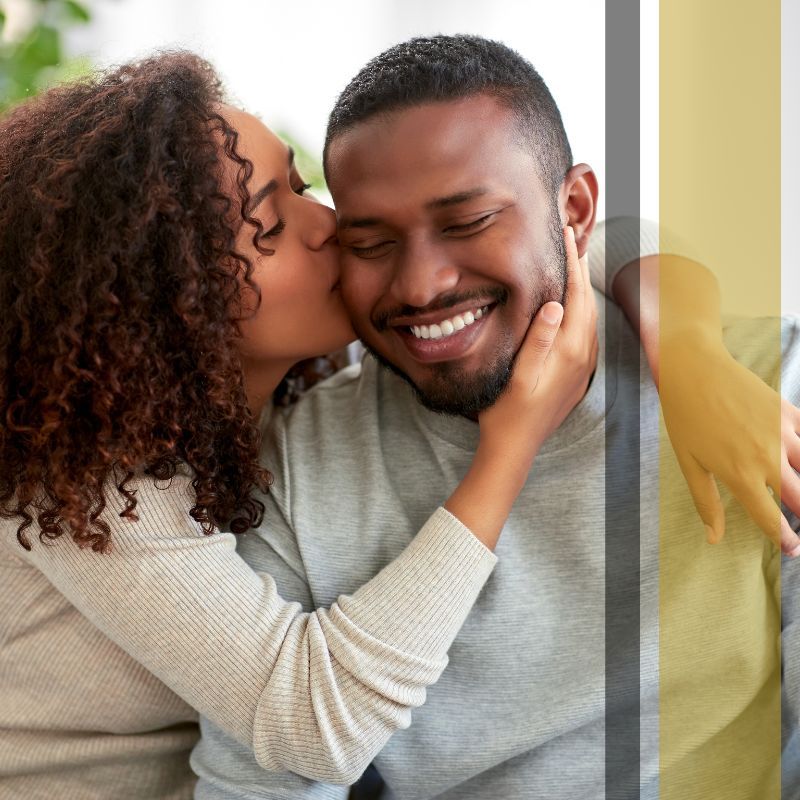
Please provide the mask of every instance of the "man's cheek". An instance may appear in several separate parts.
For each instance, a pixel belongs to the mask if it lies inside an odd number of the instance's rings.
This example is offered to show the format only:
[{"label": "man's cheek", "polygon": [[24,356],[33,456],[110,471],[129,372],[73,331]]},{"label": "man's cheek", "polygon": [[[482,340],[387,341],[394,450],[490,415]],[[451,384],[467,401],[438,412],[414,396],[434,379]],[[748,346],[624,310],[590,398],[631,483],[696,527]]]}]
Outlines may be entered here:
[{"label": "man's cheek", "polygon": [[348,264],[348,259],[343,259],[340,278],[341,286],[342,298],[351,316],[358,312],[362,283],[359,279],[358,271]]},{"label": "man's cheek", "polygon": [[345,304],[352,316],[356,316],[368,318],[372,309],[379,305],[384,291],[379,275],[376,275],[374,270],[360,268],[345,264],[342,271],[341,278],[342,296]]}]

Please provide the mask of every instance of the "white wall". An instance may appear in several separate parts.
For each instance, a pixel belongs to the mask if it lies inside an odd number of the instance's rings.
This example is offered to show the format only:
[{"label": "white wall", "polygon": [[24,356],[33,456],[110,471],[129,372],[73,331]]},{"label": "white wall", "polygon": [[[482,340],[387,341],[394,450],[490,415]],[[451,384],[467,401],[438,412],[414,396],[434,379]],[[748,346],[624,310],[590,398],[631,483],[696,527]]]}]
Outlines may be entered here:
[{"label": "white wall", "polygon": [[796,234],[800,225],[800,135],[800,52],[797,48],[797,42],[800,35],[800,4],[795,0],[783,0],[781,7],[782,14],[781,25],[782,48],[781,79],[781,160],[782,183],[781,187],[782,307],[783,313],[800,314],[800,264]]},{"label": "white wall", "polygon": [[599,0],[575,0],[567,5],[553,2],[522,0],[371,0],[304,0],[297,4],[240,0],[94,0],[91,4],[94,20],[90,27],[71,36],[72,49],[89,53],[98,64],[118,63],[160,47],[180,45],[200,52],[218,68],[238,102],[276,128],[287,129],[313,152],[320,152],[328,113],[339,92],[366,61],[390,45],[418,34],[467,32],[500,39],[519,51],[539,69],[559,103],[576,160],[590,162],[602,180],[604,172],[604,4]]}]

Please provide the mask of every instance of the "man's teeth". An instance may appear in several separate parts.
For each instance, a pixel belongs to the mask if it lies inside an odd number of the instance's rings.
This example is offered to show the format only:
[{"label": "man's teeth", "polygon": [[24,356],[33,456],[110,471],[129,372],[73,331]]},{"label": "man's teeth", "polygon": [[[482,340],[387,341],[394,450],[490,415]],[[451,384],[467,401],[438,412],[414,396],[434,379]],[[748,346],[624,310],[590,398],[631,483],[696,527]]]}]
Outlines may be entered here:
[{"label": "man's teeth", "polygon": [[413,326],[411,326],[411,331],[416,338],[421,339],[436,339],[445,338],[454,334],[473,324],[477,320],[481,319],[484,314],[488,312],[488,305],[473,311],[469,311],[456,315],[437,324]]}]

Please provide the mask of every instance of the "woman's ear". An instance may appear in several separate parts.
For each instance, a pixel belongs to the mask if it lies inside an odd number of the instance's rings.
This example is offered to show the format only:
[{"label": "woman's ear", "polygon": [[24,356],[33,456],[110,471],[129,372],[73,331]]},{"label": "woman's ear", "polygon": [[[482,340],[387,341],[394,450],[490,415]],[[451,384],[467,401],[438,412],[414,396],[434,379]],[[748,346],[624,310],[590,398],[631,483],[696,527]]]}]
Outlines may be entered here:
[{"label": "woman's ear", "polygon": [[583,256],[587,250],[589,239],[596,223],[596,214],[598,191],[598,182],[595,174],[588,164],[582,163],[570,168],[562,182],[559,192],[559,208],[562,225],[570,225],[574,230],[577,249],[579,257]]}]

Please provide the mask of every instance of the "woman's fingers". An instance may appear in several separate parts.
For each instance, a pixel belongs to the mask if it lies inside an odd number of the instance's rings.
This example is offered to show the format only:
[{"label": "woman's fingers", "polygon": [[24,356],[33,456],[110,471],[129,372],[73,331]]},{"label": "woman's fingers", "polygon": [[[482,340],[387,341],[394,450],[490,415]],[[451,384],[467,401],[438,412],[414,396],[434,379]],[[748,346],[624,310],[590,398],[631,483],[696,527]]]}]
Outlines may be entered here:
[{"label": "woman's fingers", "polygon": [[758,478],[754,475],[748,480],[732,488],[737,499],[754,522],[768,537],[777,546],[783,550],[783,542],[784,538],[788,541],[791,536],[791,530],[789,526],[766,485],[758,483]]},{"label": "woman's fingers", "polygon": [[781,470],[781,477],[779,489],[780,496],[782,501],[796,516],[800,517],[800,478],[788,462],[784,461]]},{"label": "woman's fingers", "polygon": [[564,310],[560,303],[554,301],[544,304],[534,318],[529,327],[517,356],[512,383],[523,381],[531,392],[536,389],[547,358],[551,350],[563,318]]},{"label": "woman's fingers", "polygon": [[[755,477],[753,483],[743,483],[734,494],[756,525],[787,555],[800,555],[800,536],[791,528],[785,515],[781,513],[766,486],[758,486]],[[725,530],[725,516],[715,477],[696,462],[690,454],[678,458],[679,464],[686,480],[696,509],[706,528],[708,543],[715,544],[722,540]],[[783,501],[796,513],[795,506],[800,507],[800,478],[788,465],[784,465],[781,483],[777,488],[789,497]]]},{"label": "woman's fingers", "polygon": [[700,465],[690,453],[678,456],[678,462],[691,494],[694,505],[705,526],[708,543],[715,544],[722,540],[725,532],[725,515],[717,484],[714,476]]},{"label": "woman's fingers", "polygon": [[786,451],[789,463],[795,470],[800,470],[800,437],[797,432],[800,427],[800,411],[785,399],[781,400],[781,438]]},{"label": "woman's fingers", "polygon": [[781,514],[780,520],[781,528],[781,549],[784,554],[794,557],[800,554],[800,537],[794,532],[784,514]]},{"label": "woman's fingers", "polygon": [[[774,496],[780,496],[783,503],[797,516],[800,509],[800,479],[788,462],[784,461],[781,466],[781,476],[779,484],[775,483],[771,484]],[[780,547],[785,554],[793,556],[800,555],[800,536],[792,529],[783,513],[781,513]]]},{"label": "woman's fingers", "polygon": [[565,357],[573,359],[577,364],[594,363],[592,355],[596,341],[597,308],[589,274],[587,255],[579,259],[573,229],[568,226],[563,228],[567,268],[567,287],[564,314],[558,341],[559,353]]},{"label": "woman's fingers", "polygon": [[788,462],[793,469],[800,471],[800,439],[794,436],[790,440],[784,439],[784,445],[786,448]]},{"label": "woman's fingers", "polygon": [[562,327],[565,334],[578,324],[583,315],[584,304],[587,291],[584,271],[579,259],[573,229],[569,226],[565,226],[563,230],[566,258],[566,269],[567,273],[564,321]]},{"label": "woman's fingers", "polygon": [[782,418],[782,428],[785,428],[789,432],[793,432],[796,436],[800,434],[800,410],[783,397],[781,402]]}]

